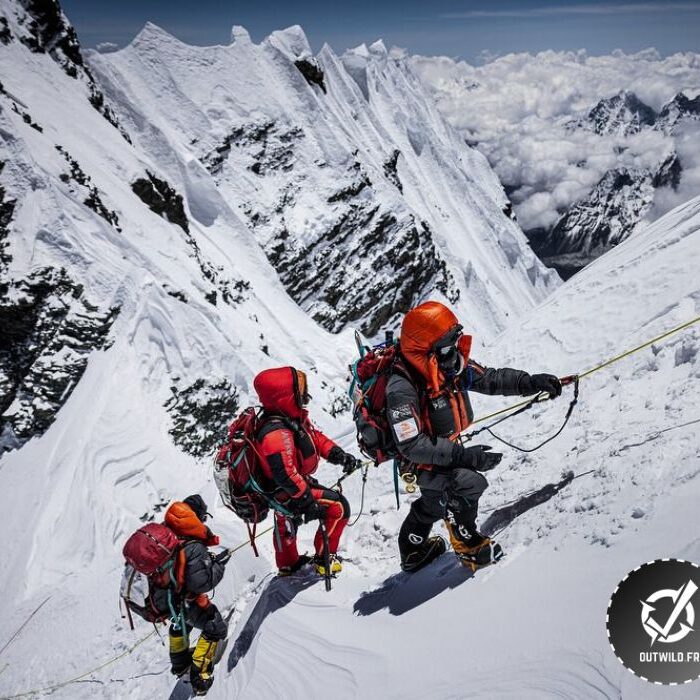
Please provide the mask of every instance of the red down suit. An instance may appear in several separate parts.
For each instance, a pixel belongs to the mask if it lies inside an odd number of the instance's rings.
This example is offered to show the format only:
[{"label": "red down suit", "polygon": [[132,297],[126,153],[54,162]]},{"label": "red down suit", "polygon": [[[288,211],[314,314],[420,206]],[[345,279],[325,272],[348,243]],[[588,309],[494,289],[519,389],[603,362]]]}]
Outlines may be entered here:
[{"label": "red down suit", "polygon": [[[318,467],[320,458],[327,459],[336,444],[313,425],[304,406],[308,399],[306,375],[292,366],[264,370],[255,377],[254,386],[264,410],[262,427],[257,438],[264,474],[273,491],[275,499],[287,510],[295,516],[303,515],[315,502],[326,510],[323,517],[328,534],[330,552],[335,553],[350,514],[349,504],[342,495],[319,484],[313,476]],[[299,559],[296,537],[296,519],[275,511],[275,532],[273,537],[277,567],[292,567]],[[315,553],[322,556],[323,538],[319,527],[314,540]]]}]

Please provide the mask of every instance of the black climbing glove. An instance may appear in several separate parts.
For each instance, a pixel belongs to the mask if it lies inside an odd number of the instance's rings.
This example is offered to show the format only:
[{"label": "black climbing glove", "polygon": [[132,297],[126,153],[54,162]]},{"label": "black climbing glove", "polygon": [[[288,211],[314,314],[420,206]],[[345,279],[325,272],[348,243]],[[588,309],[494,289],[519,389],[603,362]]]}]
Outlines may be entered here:
[{"label": "black climbing glove", "polygon": [[227,565],[230,560],[232,556],[232,552],[228,549],[214,556],[214,561],[222,565]]},{"label": "black climbing glove", "polygon": [[344,474],[349,474],[362,466],[362,461],[353,455],[344,451],[339,446],[334,446],[330,451],[326,460],[333,464],[342,465]]},{"label": "black climbing glove", "polygon": [[499,464],[503,457],[502,453],[490,452],[491,446],[478,445],[465,448],[460,445],[455,444],[453,448],[452,465],[454,467],[468,468],[479,471],[489,471]]},{"label": "black climbing glove", "polygon": [[306,509],[304,513],[304,522],[307,523],[313,520],[323,520],[325,516],[326,512],[326,508],[322,505],[315,501],[313,501]]},{"label": "black climbing glove", "polygon": [[549,374],[538,374],[530,375],[526,374],[520,379],[519,386],[520,394],[524,396],[531,395],[540,392],[545,392],[549,394],[550,398],[555,398],[561,395],[562,391],[562,385],[560,381],[556,376]]}]

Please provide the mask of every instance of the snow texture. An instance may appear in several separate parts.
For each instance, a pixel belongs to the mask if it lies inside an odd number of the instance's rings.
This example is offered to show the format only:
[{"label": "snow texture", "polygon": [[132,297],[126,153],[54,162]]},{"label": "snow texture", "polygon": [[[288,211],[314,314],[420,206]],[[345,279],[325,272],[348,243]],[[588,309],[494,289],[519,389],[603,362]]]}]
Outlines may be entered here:
[{"label": "snow texture", "polygon": [[[209,460],[179,450],[169,432],[189,429],[177,406],[205,418],[230,383],[241,406],[253,401],[252,378],[262,368],[290,363],[308,370],[314,420],[348,450],[355,448],[349,415],[339,411],[354,344],[348,322],[372,327],[371,317],[323,316],[323,290],[310,286],[301,295],[269,250],[285,222],[289,245],[333,252],[326,233],[352,207],[374,206],[397,217],[397,233],[427,225],[421,245],[433,245],[460,295],[454,306],[475,338],[474,357],[487,364],[566,373],[581,370],[699,313],[698,270],[700,198],[679,207],[557,289],[535,259],[516,225],[501,211],[507,201],[483,157],[466,146],[430,105],[409,66],[378,43],[340,59],[327,47],[313,57],[300,29],[292,27],[254,46],[243,29],[234,28],[230,47],[187,47],[151,24],[123,51],[89,55],[89,69],[119,127],[90,103],[92,83],[66,73],[59,59],[18,42],[30,20],[19,4],[1,0],[10,38],[2,51],[0,215],[3,303],[17,303],[22,282],[41,270],[62,270],[97,315],[118,307],[104,344],[89,351],[86,364],[47,428],[0,461],[0,508],[4,514],[1,605],[0,691],[3,697],[52,686],[117,657],[150,631],[145,622],[132,633],[116,611],[124,539],[142,522],[160,517],[170,501],[199,491],[214,515],[211,525],[228,546],[246,541],[245,527],[217,501]],[[508,556],[498,566],[469,577],[449,554],[408,581],[398,574],[396,536],[409,499],[396,512],[389,465],[370,472],[364,513],[344,539],[345,568],[329,594],[311,577],[273,581],[272,543],[265,535],[258,560],[247,546],[236,553],[214,600],[232,612],[230,639],[209,698],[292,698],[439,698],[656,697],[656,689],[626,672],[609,649],[604,622],[608,598],[619,580],[642,561],[670,555],[698,561],[697,514],[700,462],[697,437],[698,331],[697,326],[584,380],[581,405],[563,436],[528,458],[508,450],[483,499],[482,527],[497,530]],[[175,698],[166,650],[154,635],[129,655],[83,679],[51,691],[52,698]],[[528,443],[555,430],[566,406],[558,401],[502,426],[503,435]],[[444,299],[438,269],[406,303],[430,296]],[[295,61],[310,60],[323,72],[327,93],[303,76]],[[350,232],[338,264],[352,277],[357,241]],[[361,486],[357,477],[347,481],[346,495],[357,510]],[[362,181],[371,180],[346,202],[327,200]],[[327,485],[339,476],[339,468],[323,464],[318,475]],[[507,404],[506,400],[479,398],[479,414]],[[85,202],[93,191],[119,224]],[[131,187],[139,179],[152,182],[145,201]],[[180,195],[187,226],[172,221]],[[690,698],[698,689],[683,687],[673,697]],[[313,532],[302,527],[302,546],[309,548]]]}]

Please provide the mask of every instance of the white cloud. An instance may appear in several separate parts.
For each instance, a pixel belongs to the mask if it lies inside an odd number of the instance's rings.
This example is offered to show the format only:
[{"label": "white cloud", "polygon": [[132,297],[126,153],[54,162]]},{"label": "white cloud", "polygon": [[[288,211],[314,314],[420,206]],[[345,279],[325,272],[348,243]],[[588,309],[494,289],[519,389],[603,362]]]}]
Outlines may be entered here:
[{"label": "white cloud", "polygon": [[[694,97],[700,90],[700,54],[684,53],[662,58],[653,48],[633,55],[618,52],[605,56],[589,56],[585,51],[569,52],[546,51],[536,54],[510,54],[477,66],[443,57],[413,57],[413,65],[434,95],[442,114],[485,154],[501,179],[511,190],[516,213],[524,229],[551,225],[564,210],[586,195],[608,170],[615,167],[648,168],[661,163],[674,147],[674,139],[650,130],[631,136],[600,136],[590,131],[570,128],[572,120],[582,118],[601,98],[610,97],[625,89],[634,92],[641,100],[657,110],[681,90]],[[685,193],[694,176],[691,165],[700,149],[699,135],[693,131],[682,138],[685,155],[681,160],[684,170],[680,191]],[[673,201],[679,199],[660,190],[660,197]],[[668,207],[660,203],[653,211],[655,215]]]},{"label": "white cloud", "polygon": [[688,122],[679,132],[676,139],[676,148],[683,170],[680,186],[676,192],[670,188],[663,188],[657,191],[650,216],[652,220],[658,218],[675,207],[700,194],[700,122]]},{"label": "white cloud", "polygon": [[102,53],[108,53],[116,51],[120,48],[118,44],[111,42],[102,42],[96,45],[96,50]]}]

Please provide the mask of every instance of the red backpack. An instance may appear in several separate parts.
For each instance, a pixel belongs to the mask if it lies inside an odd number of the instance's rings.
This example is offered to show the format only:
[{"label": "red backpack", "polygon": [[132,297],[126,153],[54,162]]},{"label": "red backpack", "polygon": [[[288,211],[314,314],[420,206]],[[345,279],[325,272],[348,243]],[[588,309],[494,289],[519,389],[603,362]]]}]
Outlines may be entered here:
[{"label": "red backpack", "polygon": [[387,332],[385,342],[370,349],[362,345],[359,335],[355,335],[361,357],[350,368],[352,378],[349,394],[354,403],[353,418],[356,426],[358,445],[363,454],[373,460],[377,464],[399,456],[387,416],[386,407],[386,389],[390,376],[396,371],[409,375],[399,354],[399,344],[394,338],[392,332]]},{"label": "red backpack", "polygon": [[170,528],[161,523],[149,523],[132,534],[124,545],[123,552],[126,564],[122,579],[120,594],[126,606],[127,614],[131,628],[134,628],[131,612],[135,613],[149,622],[160,622],[170,617],[154,608],[150,595],[152,586],[166,587],[172,580],[171,573],[180,544],[180,540]]},{"label": "red backpack", "polygon": [[173,531],[164,524],[156,523],[149,523],[139,529],[129,537],[123,548],[123,554],[126,561],[137,571],[147,576],[162,572],[166,566],[172,561],[180,541]]},{"label": "red backpack", "polygon": [[[214,478],[225,506],[231,510],[246,523],[252,548],[257,557],[258,552],[254,542],[257,524],[265,520],[271,507],[287,516],[291,514],[267,493],[262,485],[264,481],[260,456],[257,445],[257,437],[265,421],[262,417],[262,411],[249,406],[229,425],[226,442],[220,446],[215,457]],[[274,416],[271,420],[278,420],[297,433],[298,427],[283,417]]]}]

